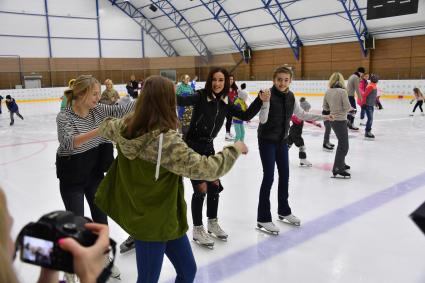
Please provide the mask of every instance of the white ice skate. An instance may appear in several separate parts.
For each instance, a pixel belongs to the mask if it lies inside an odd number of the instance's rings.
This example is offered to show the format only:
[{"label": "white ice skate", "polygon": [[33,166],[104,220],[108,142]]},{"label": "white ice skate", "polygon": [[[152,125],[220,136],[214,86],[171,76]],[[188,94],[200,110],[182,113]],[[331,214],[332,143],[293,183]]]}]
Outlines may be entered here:
[{"label": "white ice skate", "polygon": [[286,216],[280,215],[278,215],[280,221],[297,226],[300,226],[301,222],[299,218],[292,214],[290,214]]},{"label": "white ice skate", "polygon": [[208,219],[208,223],[207,228],[209,234],[211,234],[217,238],[224,241],[227,241],[228,236],[221,228],[218,223],[218,219],[216,218],[214,219]]},{"label": "white ice skate", "polygon": [[195,242],[201,246],[213,249],[214,245],[214,242],[210,237],[205,230],[203,225],[199,225],[201,226],[194,226],[193,229],[193,238],[194,242]]},{"label": "white ice skate", "polygon": [[66,273],[64,273],[64,281],[67,283],[78,283],[80,282],[76,274]]},{"label": "white ice skate", "polygon": [[257,222],[257,229],[260,231],[270,234],[274,235],[278,235],[280,231],[280,229],[272,222]]},{"label": "white ice skate", "polygon": [[225,137],[225,141],[234,141],[235,138],[234,137],[231,133],[226,133]]},{"label": "white ice skate", "polygon": [[[111,273],[110,277],[118,280],[121,280],[120,276],[121,274],[119,269],[118,269],[114,264],[111,269]],[[111,258],[108,256],[107,255],[105,262],[105,266],[108,266],[111,261]]]},{"label": "white ice skate", "polygon": [[306,159],[300,159],[300,166],[311,167],[312,167],[312,163]]}]

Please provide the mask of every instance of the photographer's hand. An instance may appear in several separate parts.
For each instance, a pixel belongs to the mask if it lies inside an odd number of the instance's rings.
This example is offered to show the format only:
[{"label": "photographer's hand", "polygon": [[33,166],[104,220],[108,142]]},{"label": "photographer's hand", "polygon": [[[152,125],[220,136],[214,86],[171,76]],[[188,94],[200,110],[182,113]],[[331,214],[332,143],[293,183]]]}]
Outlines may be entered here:
[{"label": "photographer's hand", "polygon": [[95,283],[105,266],[105,258],[109,248],[109,230],[107,225],[92,223],[88,223],[84,226],[99,236],[94,246],[84,247],[82,246],[72,238],[59,239],[59,244],[61,248],[73,254],[74,271],[79,276],[81,283]]}]

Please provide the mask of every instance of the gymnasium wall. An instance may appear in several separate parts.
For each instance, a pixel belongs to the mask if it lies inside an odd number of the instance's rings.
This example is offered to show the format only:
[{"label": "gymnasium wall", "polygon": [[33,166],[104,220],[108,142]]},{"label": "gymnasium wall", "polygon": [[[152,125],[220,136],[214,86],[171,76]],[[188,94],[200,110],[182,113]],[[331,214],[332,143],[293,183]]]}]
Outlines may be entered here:
[{"label": "gymnasium wall", "polygon": [[295,78],[301,80],[326,80],[332,72],[339,71],[347,78],[358,66],[364,66],[368,71],[378,73],[381,79],[425,79],[425,36],[408,37],[376,40],[376,50],[371,50],[367,58],[363,57],[357,42],[307,46],[302,48],[300,61],[295,60],[291,50],[287,48],[253,51],[252,58],[248,65],[244,62],[238,65],[242,57],[238,53],[214,55],[207,64],[199,57],[191,56],[144,58],[20,58],[0,58],[0,89],[9,89],[21,84],[21,76],[34,73],[42,75],[42,87],[49,87],[65,86],[70,79],[82,74],[92,74],[101,81],[110,78],[117,84],[122,84],[129,80],[130,74],[135,74],[137,78],[144,78],[153,74],[159,74],[160,70],[167,69],[176,70],[177,78],[184,74],[197,75],[202,80],[206,79],[210,66],[221,66],[234,73],[237,80],[271,80],[273,68],[286,63],[295,69]]},{"label": "gymnasium wall", "polygon": [[[425,80],[384,80],[379,82],[378,87],[378,91],[382,98],[397,99],[409,99],[413,98],[412,91],[413,87],[418,87],[423,90],[425,90]],[[58,87],[56,88],[22,89],[0,90],[0,95],[4,97],[9,94],[19,102],[40,102],[57,101],[62,97],[65,87]],[[302,81],[295,80],[291,85],[291,89],[297,96],[323,96],[323,95],[327,88],[327,81],[323,80],[316,80]],[[245,82],[247,85],[247,90],[254,96],[261,89],[268,88],[272,85],[271,81],[238,81],[239,85]],[[114,86],[121,96],[126,95],[126,89],[124,84]],[[201,88],[204,86],[204,82],[197,82],[197,88]],[[102,90],[104,90],[104,86],[102,86]]]}]

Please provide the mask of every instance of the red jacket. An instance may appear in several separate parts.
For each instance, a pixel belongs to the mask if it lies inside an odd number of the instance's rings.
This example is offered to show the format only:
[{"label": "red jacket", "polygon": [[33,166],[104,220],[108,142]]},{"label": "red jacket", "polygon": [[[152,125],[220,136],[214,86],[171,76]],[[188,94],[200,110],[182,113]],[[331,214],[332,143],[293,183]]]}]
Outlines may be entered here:
[{"label": "red jacket", "polygon": [[361,104],[362,106],[366,104],[367,97],[374,91],[375,91],[375,97],[377,92],[377,87],[376,83],[372,83],[372,82],[368,84],[365,91],[362,95],[362,99]]}]

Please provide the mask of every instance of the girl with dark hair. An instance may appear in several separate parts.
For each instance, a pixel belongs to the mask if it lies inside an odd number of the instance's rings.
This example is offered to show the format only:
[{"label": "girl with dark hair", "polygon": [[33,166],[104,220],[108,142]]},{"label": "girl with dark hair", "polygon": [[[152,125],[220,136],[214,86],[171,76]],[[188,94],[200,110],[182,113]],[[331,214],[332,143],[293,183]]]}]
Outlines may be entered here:
[{"label": "girl with dark hair", "polygon": [[241,142],[226,147],[219,153],[206,157],[192,151],[177,132],[178,122],[176,111],[176,98],[173,82],[161,76],[151,76],[146,81],[133,113],[122,119],[107,118],[99,127],[100,135],[117,143],[118,155],[100,186],[96,195],[96,204],[101,208],[135,239],[138,279],[138,283],[158,282],[165,253],[176,269],[177,275],[175,282],[193,282],[196,272],[196,263],[186,233],[188,228],[182,176],[197,179],[215,180],[229,171],[241,153],[247,153],[247,147]]},{"label": "girl with dark hair", "polygon": [[[177,104],[180,106],[186,106],[193,105],[193,110],[191,122],[185,140],[189,147],[198,153],[207,156],[214,155],[215,151],[213,142],[221,128],[227,115],[233,116],[245,121],[249,120],[255,116],[260,110],[262,106],[262,101],[268,100],[268,96],[262,94],[253,101],[248,109],[244,112],[229,102],[228,91],[230,87],[229,73],[223,68],[213,68],[209,74],[204,89],[197,90],[194,95],[185,97],[177,96]],[[219,198],[219,193],[224,189],[219,179],[214,181],[202,180],[191,180],[194,191],[191,204],[193,221],[194,226],[193,231],[193,240],[203,246],[213,247],[214,242],[209,236],[204,229],[202,218],[202,210],[205,197],[207,195],[207,202],[208,232],[221,240],[226,240],[228,236],[221,228],[218,223],[217,214]]]}]

